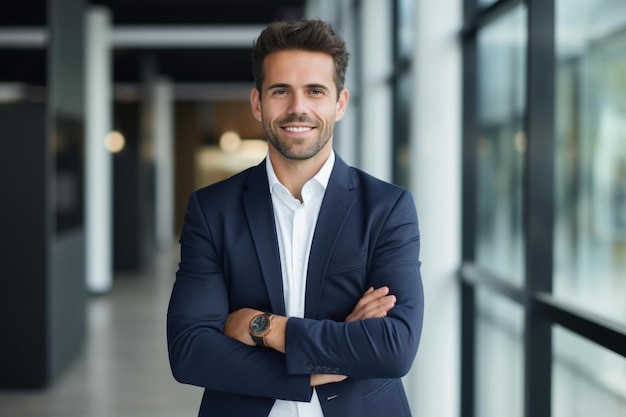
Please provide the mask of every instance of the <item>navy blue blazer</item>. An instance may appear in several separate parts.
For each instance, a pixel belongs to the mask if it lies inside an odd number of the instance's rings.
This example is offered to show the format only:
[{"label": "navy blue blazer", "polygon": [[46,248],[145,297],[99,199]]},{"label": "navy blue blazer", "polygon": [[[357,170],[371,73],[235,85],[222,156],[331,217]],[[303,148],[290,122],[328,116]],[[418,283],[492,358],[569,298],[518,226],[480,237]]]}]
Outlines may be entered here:
[{"label": "navy blue blazer", "polygon": [[[172,293],[167,318],[167,336],[171,369],[177,381],[205,388],[199,416],[267,417],[276,399],[311,401],[310,374],[334,373],[348,376],[344,381],[317,387],[318,394],[325,417],[348,417],[411,416],[400,378],[408,372],[416,354],[422,329],[423,295],[419,257],[420,239],[414,201],[408,192],[348,166],[337,156],[323,200],[310,251],[306,288],[304,318],[290,318],[287,325],[285,355],[270,349],[247,346],[222,334],[228,313],[244,306],[285,316],[280,260],[265,162],[223,181],[197,191],[190,197],[181,237],[181,258]],[[386,317],[345,323],[345,319],[367,288],[387,285],[398,300]]]}]

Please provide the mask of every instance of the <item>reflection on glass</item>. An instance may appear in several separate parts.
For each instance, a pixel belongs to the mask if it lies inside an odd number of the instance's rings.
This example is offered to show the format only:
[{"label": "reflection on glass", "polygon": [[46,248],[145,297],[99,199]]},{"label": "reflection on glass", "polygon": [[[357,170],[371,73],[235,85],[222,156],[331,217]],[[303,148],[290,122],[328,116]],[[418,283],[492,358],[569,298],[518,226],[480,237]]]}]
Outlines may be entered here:
[{"label": "reflection on glass", "polygon": [[525,106],[527,33],[526,26],[526,8],[522,4],[480,32],[478,39],[478,108],[479,137],[477,149],[478,190],[477,219],[477,263],[521,285],[523,273],[522,202],[523,163],[526,146],[526,139],[523,129],[523,119]]},{"label": "reflection on glass", "polygon": [[557,4],[556,165],[555,266],[554,289],[556,295],[596,313],[626,324],[626,1],[580,0],[573,8],[568,0],[558,0]]},{"label": "reflection on glass", "polygon": [[553,392],[552,417],[598,416],[607,417],[624,417],[626,413],[626,359],[555,325],[553,332],[554,357],[552,388]]},{"label": "reflection on glass", "polygon": [[485,417],[522,417],[523,411],[523,311],[520,306],[487,290],[479,290],[477,294],[476,373],[476,416]]}]

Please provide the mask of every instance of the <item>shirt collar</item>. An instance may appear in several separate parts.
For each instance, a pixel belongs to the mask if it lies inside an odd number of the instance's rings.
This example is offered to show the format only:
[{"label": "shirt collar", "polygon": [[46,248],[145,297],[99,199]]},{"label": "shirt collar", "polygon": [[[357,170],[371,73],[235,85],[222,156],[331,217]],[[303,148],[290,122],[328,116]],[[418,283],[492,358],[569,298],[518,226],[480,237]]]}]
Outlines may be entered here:
[{"label": "shirt collar", "polygon": [[[335,152],[331,148],[331,153],[326,161],[314,177],[310,181],[315,180],[326,190],[334,164],[335,160]],[[268,153],[266,156],[266,167],[268,179],[270,193],[272,193],[273,187],[277,184],[281,184],[277,177],[274,170]]]}]

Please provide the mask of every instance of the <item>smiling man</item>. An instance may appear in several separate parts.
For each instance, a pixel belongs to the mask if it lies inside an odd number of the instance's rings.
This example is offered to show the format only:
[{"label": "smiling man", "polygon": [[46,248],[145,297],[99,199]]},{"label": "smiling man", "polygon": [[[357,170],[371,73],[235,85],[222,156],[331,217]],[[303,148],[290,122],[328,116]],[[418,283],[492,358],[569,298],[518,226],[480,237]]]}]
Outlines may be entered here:
[{"label": "smiling man", "polygon": [[[252,90],[251,101],[254,116],[262,122],[267,138],[271,145],[271,151],[280,153],[284,158],[304,161],[315,157],[315,162],[323,161],[328,158],[332,147],[332,139],[335,122],[342,118],[348,102],[348,91],[344,89],[337,93],[333,78],[334,64],[332,57],[325,53],[295,50],[287,50],[273,53],[265,58],[265,67],[264,84]],[[266,98],[261,101],[261,94]]]},{"label": "smiling man", "polygon": [[328,53],[299,50],[284,50],[269,54],[264,61],[263,83],[251,91],[252,110],[256,119],[262,122],[269,145],[269,157],[279,180],[291,193],[295,197],[301,200],[300,194],[303,184],[313,177],[328,159],[332,151],[332,140],[335,122],[342,118],[348,102],[349,94],[345,88],[338,92],[334,80],[334,60]]},{"label": "smiling man", "polygon": [[342,417],[411,416],[400,378],[409,371],[419,344],[423,314],[423,297],[419,256],[419,232],[413,199],[408,192],[346,165],[333,151],[334,124],[344,116],[350,97],[343,84],[349,57],[344,42],[329,24],[315,19],[272,23],[257,39],[253,48],[253,69],[256,85],[249,96],[254,117],[262,123],[268,143],[268,155],[262,163],[224,181],[196,191],[190,198],[181,239],[181,259],[168,310],[168,345],[172,370],[176,380],[205,388],[199,416]]}]

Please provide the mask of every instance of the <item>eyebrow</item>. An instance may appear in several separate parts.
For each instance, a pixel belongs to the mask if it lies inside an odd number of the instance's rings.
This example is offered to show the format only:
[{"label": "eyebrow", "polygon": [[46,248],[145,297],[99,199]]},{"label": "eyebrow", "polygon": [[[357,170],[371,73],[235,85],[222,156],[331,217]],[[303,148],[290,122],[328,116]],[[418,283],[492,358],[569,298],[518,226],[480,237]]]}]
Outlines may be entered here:
[{"label": "eyebrow", "polygon": [[[288,84],[284,83],[277,83],[267,86],[267,90],[277,89],[282,88],[292,88],[292,86]],[[308,84],[304,87],[309,88],[321,89],[326,91],[330,91],[329,87],[326,86],[322,84],[314,83],[310,83],[312,84]]]},{"label": "eyebrow", "polygon": [[310,88],[321,89],[326,91],[330,91],[330,88],[326,86],[327,85],[312,83],[314,84],[308,84],[307,87]]},{"label": "eyebrow", "polygon": [[266,90],[270,90],[280,88],[290,88],[292,87],[288,84],[282,83],[274,83],[276,84],[269,85]]}]

